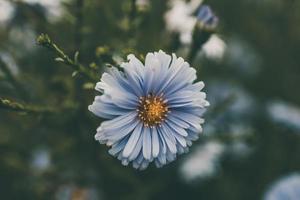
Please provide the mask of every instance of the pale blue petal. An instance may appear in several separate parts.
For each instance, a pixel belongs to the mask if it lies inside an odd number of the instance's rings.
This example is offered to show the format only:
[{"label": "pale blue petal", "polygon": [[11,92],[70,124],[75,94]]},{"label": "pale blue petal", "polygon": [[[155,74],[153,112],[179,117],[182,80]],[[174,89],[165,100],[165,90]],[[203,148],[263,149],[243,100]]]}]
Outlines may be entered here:
[{"label": "pale blue petal", "polygon": [[137,115],[137,112],[135,111],[131,111],[133,112],[130,112],[126,114],[115,118],[111,120],[108,120],[104,122],[101,124],[101,128],[117,128],[121,127],[125,124],[127,124],[131,122],[135,119],[136,119]]},{"label": "pale blue petal", "polygon": [[188,68],[182,68],[180,71],[170,84],[165,88],[166,94],[166,95],[174,93],[183,88],[191,84],[196,78],[196,70],[190,67],[186,67]]},{"label": "pale blue petal", "polygon": [[162,137],[162,133],[159,126],[157,129],[157,131],[159,138],[160,149],[161,149],[160,153],[165,154],[167,151],[167,146],[165,142],[163,135]]},{"label": "pale blue petal", "polygon": [[176,124],[181,127],[185,129],[190,127],[190,125],[184,121],[173,116],[174,115],[169,114],[168,117],[167,121],[166,119],[167,123],[169,121],[175,124]]},{"label": "pale blue petal", "polygon": [[173,133],[173,134],[176,139],[177,142],[178,140],[178,142],[182,147],[186,147],[187,146],[185,138],[181,135],[180,135],[176,132]]},{"label": "pale blue petal", "polygon": [[152,155],[154,158],[158,156],[160,149],[159,139],[156,127],[152,128]]},{"label": "pale blue petal", "polygon": [[142,93],[141,87],[138,87],[141,85],[137,84],[133,84],[135,83],[127,79],[123,73],[117,69],[113,67],[111,70],[111,73],[112,75],[119,84],[126,92],[130,92],[136,95],[136,96],[140,96]]},{"label": "pale blue petal", "polygon": [[139,170],[140,168],[140,170],[144,170],[148,167],[149,163],[149,161],[145,160],[144,160],[140,166]]},{"label": "pale blue petal", "polygon": [[96,115],[104,118],[111,119],[115,117],[120,115],[124,115],[128,113],[129,111],[129,110],[122,108],[119,107],[111,103],[106,103],[102,100],[105,95],[101,95],[103,96],[96,96],[96,97],[92,105],[91,105],[87,108]]},{"label": "pale blue petal", "polygon": [[124,149],[123,154],[124,157],[129,157],[133,151],[134,149],[137,144],[142,132],[142,127],[143,127],[142,123],[139,123],[132,133]]},{"label": "pale blue petal", "polygon": [[158,130],[160,130],[162,134],[161,134],[165,141],[167,145],[169,150],[173,153],[176,153],[177,152],[176,147],[176,141],[174,137],[173,135],[172,137],[172,133],[170,133],[168,129],[167,129],[165,125],[162,125],[160,129]]},{"label": "pale blue petal", "polygon": [[200,82],[197,82],[186,87],[185,89],[188,90],[197,92],[201,91],[204,87],[205,85],[203,81],[198,81]]},{"label": "pale blue petal", "polygon": [[112,119],[116,116],[102,112],[102,110],[96,108],[98,107],[94,105],[89,105],[88,108],[88,110],[95,114],[96,116],[107,119]]},{"label": "pale blue petal", "polygon": [[106,138],[112,142],[117,141],[121,139],[133,131],[137,125],[137,124],[141,123],[140,122],[136,120],[131,123],[127,124],[124,124],[124,126],[120,128],[112,129],[110,129],[106,131],[104,131],[105,137]]},{"label": "pale blue petal", "polygon": [[144,72],[144,67],[143,63],[139,60],[132,54],[128,55],[127,57],[129,61],[129,63],[140,77],[142,77]]},{"label": "pale blue petal", "polygon": [[197,116],[192,114],[179,111],[172,110],[172,112],[168,115],[171,115],[178,119],[182,120],[183,121],[184,121],[190,125],[195,126],[193,127],[198,127],[199,124],[203,123],[203,119]]},{"label": "pale blue petal", "polygon": [[171,153],[173,152],[168,151],[166,155],[167,161],[168,163],[174,161],[176,158],[176,153]]},{"label": "pale blue petal", "polygon": [[173,53],[173,57],[171,65],[168,71],[168,76],[166,76],[163,83],[158,91],[158,95],[159,94],[165,91],[165,89],[172,81],[181,70],[183,65],[188,65],[187,62],[186,64],[182,58],[177,58]]},{"label": "pale blue petal", "polygon": [[129,157],[129,159],[130,161],[135,160],[141,151],[143,139],[142,134],[141,134],[138,140],[136,145],[134,147],[132,152]]},{"label": "pale blue petal", "polygon": [[166,123],[169,127],[171,129],[175,132],[184,137],[186,137],[188,134],[185,130],[184,128],[180,127],[181,126],[174,123],[173,122],[168,120],[167,122],[166,120]]},{"label": "pale blue petal", "polygon": [[149,127],[145,127],[143,133],[143,155],[145,159],[150,160],[151,156],[151,145],[152,147],[151,140],[151,131]]},{"label": "pale blue petal", "polygon": [[113,145],[109,151],[110,154],[114,156],[116,156],[116,154],[123,150],[127,142],[128,138],[129,137],[126,137],[124,138],[119,142]]},{"label": "pale blue petal", "polygon": [[153,84],[153,93],[157,95],[161,95],[157,92],[161,89],[161,87],[166,80],[166,79],[169,75],[169,67],[171,60],[171,56],[164,53],[165,52],[160,51],[159,53],[155,53],[156,57],[160,60],[160,65],[157,70],[155,76],[156,78]]}]

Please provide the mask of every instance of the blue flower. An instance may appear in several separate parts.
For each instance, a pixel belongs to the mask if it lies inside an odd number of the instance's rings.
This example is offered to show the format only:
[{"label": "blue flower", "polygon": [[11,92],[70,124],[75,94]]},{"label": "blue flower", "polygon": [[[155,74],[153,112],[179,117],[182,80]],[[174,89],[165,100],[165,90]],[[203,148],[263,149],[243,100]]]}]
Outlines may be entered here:
[{"label": "blue flower", "polygon": [[210,30],[214,30],[217,26],[219,21],[218,17],[214,14],[210,7],[211,6],[205,5],[201,5],[199,9],[197,14],[197,18],[199,25],[205,29]]},{"label": "blue flower", "polygon": [[264,200],[299,200],[300,196],[300,175],[299,173],[296,173],[289,175],[280,179],[279,181],[275,182],[267,192],[264,198]]},{"label": "blue flower", "polygon": [[123,165],[128,165],[131,161],[134,168],[145,169],[153,160],[158,168],[176,159],[176,155],[187,152],[189,147],[197,138],[202,129],[201,125],[204,121],[201,117],[205,107],[209,105],[204,92],[201,92],[204,86],[203,81],[193,83],[196,79],[196,70],[181,58],[177,58],[175,54],[171,56],[160,51],[147,54],[144,65],[133,55],[128,56],[129,62],[121,63],[122,71],[113,67],[103,74],[95,89],[103,94],[99,96],[96,96],[93,104],[89,106],[89,110],[99,117],[107,119],[99,127],[95,136],[96,140],[111,147],[109,153],[119,159]]}]

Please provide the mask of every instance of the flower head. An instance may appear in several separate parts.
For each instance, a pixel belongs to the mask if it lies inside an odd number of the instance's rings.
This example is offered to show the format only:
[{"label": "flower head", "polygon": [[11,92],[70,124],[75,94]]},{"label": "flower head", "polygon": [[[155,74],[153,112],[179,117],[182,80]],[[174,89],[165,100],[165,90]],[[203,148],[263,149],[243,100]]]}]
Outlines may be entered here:
[{"label": "flower head", "polygon": [[201,125],[204,121],[201,117],[205,107],[209,105],[204,92],[201,92],[204,86],[203,82],[192,83],[196,80],[196,70],[181,58],[177,58],[174,54],[170,56],[161,51],[147,54],[144,65],[133,55],[128,56],[129,62],[122,63],[121,67],[125,70],[121,71],[115,68],[111,68],[102,75],[101,81],[97,83],[96,90],[102,92],[102,95],[96,96],[93,104],[89,106],[89,110],[98,116],[106,119],[97,130],[95,137],[100,143],[104,143],[111,147],[109,153],[115,156],[121,161],[123,165],[127,165],[132,162],[134,168],[145,169],[153,160],[158,168],[174,160],[177,154],[185,153],[193,141],[197,139],[199,134],[202,130]]}]

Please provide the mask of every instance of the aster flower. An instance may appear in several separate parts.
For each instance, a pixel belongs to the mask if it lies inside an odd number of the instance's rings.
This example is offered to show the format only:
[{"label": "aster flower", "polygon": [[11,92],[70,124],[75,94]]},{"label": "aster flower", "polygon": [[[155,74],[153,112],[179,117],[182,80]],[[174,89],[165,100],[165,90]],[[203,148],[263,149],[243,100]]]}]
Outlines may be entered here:
[{"label": "aster flower", "polygon": [[89,106],[89,110],[99,117],[107,119],[99,127],[94,139],[111,147],[109,153],[119,159],[123,165],[128,165],[131,161],[134,168],[145,169],[153,160],[158,168],[174,160],[177,154],[187,152],[188,148],[197,138],[202,129],[201,125],[204,121],[201,117],[205,107],[210,104],[205,100],[206,94],[200,91],[205,87],[203,81],[193,83],[196,79],[196,70],[181,58],[177,58],[175,54],[171,56],[160,51],[147,54],[144,65],[133,55],[128,56],[129,61],[121,64],[123,72],[113,67],[103,74],[100,82],[98,82],[95,89],[103,94],[99,96],[96,96],[93,104]]}]

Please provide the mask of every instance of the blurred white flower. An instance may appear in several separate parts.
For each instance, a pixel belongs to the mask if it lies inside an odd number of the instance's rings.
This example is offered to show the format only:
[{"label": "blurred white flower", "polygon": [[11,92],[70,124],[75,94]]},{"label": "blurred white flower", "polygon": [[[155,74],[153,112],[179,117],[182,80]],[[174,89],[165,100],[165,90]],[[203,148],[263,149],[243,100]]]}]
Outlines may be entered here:
[{"label": "blurred white flower", "polygon": [[[192,36],[195,25],[197,22],[197,16],[192,15],[198,9],[202,2],[202,0],[192,0],[188,2],[177,0],[171,1],[170,9],[165,13],[165,17],[166,27],[169,32],[174,32],[179,34],[180,40],[182,44],[187,45],[191,44],[192,40]],[[211,38],[204,44],[203,49],[204,54],[207,58],[212,59],[220,60],[224,55],[226,49],[226,45],[224,41],[220,37],[215,34],[213,34]]]},{"label": "blurred white flower", "polygon": [[[15,76],[19,74],[19,67],[17,65],[15,60],[9,53],[5,52],[0,52],[0,59],[2,59],[9,69],[13,76],[14,74]],[[0,73],[1,75],[1,71],[0,69]]]},{"label": "blurred white flower", "polygon": [[285,177],[274,183],[271,187],[267,192],[264,198],[264,200],[299,200],[300,198],[300,175],[297,173],[290,175]]},{"label": "blurred white flower", "polygon": [[168,31],[173,32],[179,33],[180,37],[180,41],[184,44],[188,44],[191,43],[193,29],[197,21],[196,17],[192,15],[202,2],[202,0],[191,0],[190,2],[186,2],[181,0],[174,0],[169,2],[171,3],[170,7],[172,8],[165,13],[165,17],[166,27]]},{"label": "blurred white flower", "polygon": [[46,8],[49,20],[54,20],[60,17],[63,13],[63,7],[61,5],[62,2],[67,0],[24,0],[24,2],[31,4],[39,4]]},{"label": "blurred white flower", "polygon": [[0,24],[4,23],[11,18],[13,13],[14,9],[13,5],[7,1],[5,1],[1,0],[0,3]]},{"label": "blurred white flower", "polygon": [[286,125],[292,128],[300,129],[300,108],[290,104],[283,102],[273,102],[268,105],[267,104],[267,109],[268,113],[272,119],[276,122],[278,122]]},{"label": "blurred white flower", "polygon": [[226,45],[224,41],[219,37],[215,34],[213,34],[210,38],[203,46],[203,51],[206,57],[212,59],[219,60],[223,58],[226,49]]},{"label": "blurred white flower", "polygon": [[193,180],[197,178],[203,178],[211,176],[216,172],[216,168],[218,160],[224,151],[225,150],[225,146],[218,142],[212,141],[207,143],[203,146],[199,146],[187,159],[183,164],[181,167],[181,172],[183,176],[183,178],[189,181]]},{"label": "blurred white flower", "polygon": [[139,7],[137,8],[142,10],[145,9],[149,6],[150,6],[150,1],[148,0],[136,0],[136,6]]}]

